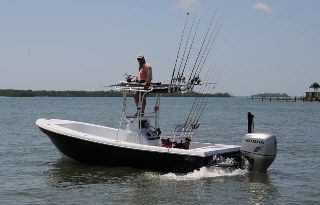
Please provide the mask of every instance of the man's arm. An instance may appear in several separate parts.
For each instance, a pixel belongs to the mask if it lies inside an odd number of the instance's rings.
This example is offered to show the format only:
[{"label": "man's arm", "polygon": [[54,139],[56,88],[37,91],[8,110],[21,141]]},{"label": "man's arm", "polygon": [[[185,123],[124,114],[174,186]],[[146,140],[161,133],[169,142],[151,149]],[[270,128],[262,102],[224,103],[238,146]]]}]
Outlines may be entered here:
[{"label": "man's arm", "polygon": [[147,82],[150,83],[151,83],[152,79],[152,68],[150,65],[147,70],[148,74],[147,72]]}]

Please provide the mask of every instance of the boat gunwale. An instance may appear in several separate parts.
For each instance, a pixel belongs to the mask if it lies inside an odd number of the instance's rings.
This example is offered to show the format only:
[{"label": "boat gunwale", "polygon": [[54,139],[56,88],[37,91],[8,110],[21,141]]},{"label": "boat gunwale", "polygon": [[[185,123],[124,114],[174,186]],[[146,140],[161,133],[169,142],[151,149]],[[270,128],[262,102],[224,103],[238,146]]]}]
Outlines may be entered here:
[{"label": "boat gunwale", "polygon": [[[118,129],[110,127],[81,122],[75,121],[55,119],[49,119],[41,118],[36,121],[36,125],[40,128],[55,133],[65,136],[71,137],[95,143],[101,144],[123,148],[145,151],[163,153],[177,154],[182,155],[203,157],[207,157],[212,156],[218,154],[223,154],[232,152],[236,152],[240,151],[240,146],[233,145],[213,144],[211,145],[216,146],[227,146],[220,149],[212,150],[207,150],[210,146],[191,149],[188,150],[175,148],[169,148],[157,146],[140,144],[114,139],[109,138],[96,135],[90,134],[76,130],[64,127],[62,124],[72,123],[75,124],[85,125],[94,127],[105,128],[115,131],[118,131]],[[126,131],[121,129],[120,132],[124,132]],[[201,143],[199,142],[193,142],[196,143]],[[210,143],[204,143],[207,144],[212,144]],[[96,138],[102,139],[100,140]]]}]

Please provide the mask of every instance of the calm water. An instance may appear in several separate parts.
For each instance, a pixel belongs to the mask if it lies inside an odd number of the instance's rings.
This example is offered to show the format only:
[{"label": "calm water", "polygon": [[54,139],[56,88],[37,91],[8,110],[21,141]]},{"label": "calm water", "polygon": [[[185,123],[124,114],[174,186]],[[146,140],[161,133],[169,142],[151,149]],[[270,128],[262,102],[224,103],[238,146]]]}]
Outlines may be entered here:
[{"label": "calm water", "polygon": [[[6,98],[0,97],[0,204],[158,204],[320,204],[320,103],[288,102],[267,102],[253,101],[242,98],[210,98],[206,112],[202,119],[200,129],[193,141],[209,141],[215,143],[240,144],[242,138],[246,131],[246,115],[249,110],[255,115],[255,131],[269,131],[277,135],[278,143],[278,156],[266,174],[254,174],[241,170],[231,170],[214,168],[208,169],[204,168],[185,175],[170,173],[166,174],[146,171],[129,168],[113,168],[92,166],[63,160],[49,138],[38,130],[34,123],[39,118],[54,118],[75,120],[116,127],[118,122],[121,98]],[[162,120],[161,125],[163,132],[170,132],[174,125],[183,122],[193,102],[192,98],[162,98],[161,113]],[[132,108],[130,112],[135,113]]]}]

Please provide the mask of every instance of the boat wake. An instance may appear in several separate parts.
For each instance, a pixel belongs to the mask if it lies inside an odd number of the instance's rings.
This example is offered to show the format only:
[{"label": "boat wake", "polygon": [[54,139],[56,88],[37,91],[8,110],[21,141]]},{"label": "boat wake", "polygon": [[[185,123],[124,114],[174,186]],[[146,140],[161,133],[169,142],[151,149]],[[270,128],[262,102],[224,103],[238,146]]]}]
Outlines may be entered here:
[{"label": "boat wake", "polygon": [[170,180],[183,181],[198,180],[210,178],[235,177],[233,176],[243,176],[249,171],[242,169],[233,169],[217,167],[203,167],[198,170],[185,174],[170,173],[164,174],[163,175],[149,172],[146,173],[147,177],[154,178],[159,178],[162,180]]}]

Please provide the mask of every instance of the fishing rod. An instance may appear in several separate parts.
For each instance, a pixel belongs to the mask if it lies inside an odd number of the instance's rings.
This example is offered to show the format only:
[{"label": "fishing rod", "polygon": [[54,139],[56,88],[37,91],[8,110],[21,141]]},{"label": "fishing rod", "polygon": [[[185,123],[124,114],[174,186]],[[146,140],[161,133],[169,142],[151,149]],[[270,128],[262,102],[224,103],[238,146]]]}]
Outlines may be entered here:
[{"label": "fishing rod", "polygon": [[221,29],[222,25],[223,22],[221,21],[218,28],[217,32],[216,32],[212,42],[207,53],[205,58],[201,66],[199,73],[200,73],[203,67],[204,66],[208,56],[209,56],[210,53],[212,48],[213,48],[214,45],[216,41],[216,38],[219,33]]},{"label": "fishing rod", "polygon": [[201,56],[200,61],[199,61],[193,76],[191,76],[191,81],[189,87],[191,91],[196,83],[201,80],[200,79],[199,76],[204,66],[211,51],[213,46],[215,43],[217,35],[219,32],[219,26],[218,28],[219,22],[217,22],[214,27],[211,34],[209,39]]},{"label": "fishing rod", "polygon": [[[205,95],[203,94],[208,92],[209,85],[212,86],[208,83],[207,82],[200,92],[202,95],[197,99],[195,99],[196,102],[194,108],[192,110],[192,115],[189,116],[191,116],[189,120],[191,120],[188,122],[194,121],[195,116],[196,117],[199,110],[202,105],[204,96]],[[211,79],[212,74],[215,73],[214,69],[213,69],[210,74],[211,75],[208,75],[207,79],[204,80],[208,81],[206,80]]]},{"label": "fishing rod", "polygon": [[[195,121],[193,120],[196,114],[196,111],[194,110],[197,110],[200,102],[200,100],[203,96],[202,95],[202,93],[200,93],[201,95],[202,96],[200,96],[194,100],[193,105],[191,109],[185,122],[186,126],[187,124],[192,125],[194,125],[190,122]],[[207,86],[206,84],[205,86],[203,86],[205,90]],[[195,129],[194,126],[193,128]]]},{"label": "fishing rod", "polygon": [[170,86],[170,88],[173,82],[174,84],[174,79],[175,71],[177,63],[179,56],[182,43],[185,31],[185,30],[187,23],[189,15],[189,13],[188,11],[185,21],[184,26],[183,28],[181,37],[179,46],[175,62],[173,71],[171,79]]},{"label": "fishing rod", "polygon": [[[190,114],[192,111],[192,114],[189,121],[189,124],[194,124],[195,118],[198,114],[197,114],[202,106],[204,100],[204,96],[202,95],[200,98],[196,99],[195,100],[195,101],[198,100],[196,104],[192,110],[191,108]],[[217,66],[215,66],[210,75],[208,78],[209,79],[211,79],[211,76],[213,72],[214,74],[214,75],[212,79],[213,79],[215,78],[216,72],[214,72],[215,68]],[[207,88],[209,84],[206,84],[205,88],[201,91],[201,94],[204,94],[207,90],[205,89]]]},{"label": "fishing rod", "polygon": [[192,78],[191,87],[190,89],[192,90],[195,84],[199,79],[199,76],[205,64],[210,53],[212,48],[216,41],[216,38],[221,28],[221,24],[218,23],[220,22],[217,22],[214,27],[213,32],[212,32],[209,40],[201,57],[197,68],[195,73],[193,77]]},{"label": "fishing rod", "polygon": [[[217,22],[212,32],[209,40],[207,44],[199,62],[198,66],[201,66],[199,71],[195,74],[193,79],[194,81],[191,86],[192,86],[191,91],[196,83],[197,84],[201,83],[200,77],[199,76],[202,70],[208,56],[212,48],[218,33],[221,27],[221,23]],[[191,109],[187,119],[186,122],[187,123],[193,124],[193,127],[196,128],[198,127],[197,123],[194,122],[198,122],[197,118],[200,118],[201,114],[199,116],[199,111],[200,113],[201,109],[205,103],[205,98],[196,98]],[[205,86],[200,93],[204,93],[208,86]],[[213,35],[214,37],[212,41],[212,39]],[[209,78],[210,79],[211,78],[211,74]],[[196,80],[196,76],[198,77]],[[214,75],[213,80],[215,77]],[[205,57],[205,58],[202,57],[206,56]],[[218,26],[218,31],[217,29]],[[204,59],[203,61],[201,60]]]},{"label": "fishing rod", "polygon": [[[189,113],[186,120],[185,124],[186,124],[189,122],[189,118],[191,122],[192,117],[193,118],[196,107],[198,107],[199,101],[202,96],[197,96],[194,101]],[[201,94],[205,91],[206,87],[209,84],[204,84],[206,85],[201,85],[199,92]],[[214,70],[210,70],[212,71],[205,77],[207,79],[205,80],[210,79],[211,76],[214,72]]]},{"label": "fishing rod", "polygon": [[[208,102],[209,97],[208,95],[205,99],[204,103],[200,112],[197,113],[199,113],[197,117],[195,119],[192,124],[194,124],[194,125],[199,127],[199,124],[198,124],[201,117]],[[217,79],[220,77],[222,70],[220,67],[219,73],[216,75],[218,76]],[[210,93],[215,89],[215,85],[214,85],[209,93]]]},{"label": "fishing rod", "polygon": [[209,39],[206,44],[204,50],[201,55],[200,59],[196,67],[195,73],[194,76],[196,76],[198,72],[198,70],[200,66],[202,63],[204,55],[206,54],[210,43],[214,34],[216,29],[216,25],[215,24],[214,28],[213,28],[210,36]]},{"label": "fishing rod", "polygon": [[175,79],[176,81],[177,79],[179,83],[180,82],[182,77],[182,75],[180,75],[180,71],[182,64],[184,60],[185,55],[187,48],[187,47],[189,43],[190,38],[194,25],[196,18],[197,13],[196,13],[193,19],[192,25],[191,26],[190,31],[188,35],[186,44],[185,45],[183,54],[180,62],[179,67],[176,78]]},{"label": "fishing rod", "polygon": [[199,25],[201,20],[201,18],[200,16],[195,30],[195,31],[193,35],[193,38],[190,45],[186,59],[184,65],[181,75],[182,77],[184,74],[184,72],[189,58],[192,48],[196,35],[196,34],[198,30]]},{"label": "fishing rod", "polygon": [[206,43],[207,36],[211,28],[212,23],[215,15],[215,11],[212,17],[206,33],[202,43],[199,51],[195,62],[188,80],[188,84],[190,84],[191,80],[192,75],[193,77],[194,70],[197,64],[198,60],[203,48],[205,41]]},{"label": "fishing rod", "polygon": [[[196,120],[200,118],[201,114],[199,116],[199,112],[200,114],[202,109],[203,110],[206,104],[206,102],[208,98],[208,96],[205,97],[201,99],[203,100],[201,101],[199,106],[198,106],[196,111],[194,111],[195,115],[195,117],[193,119],[191,124],[195,124],[196,126],[198,120]],[[216,71],[212,79],[212,81],[213,83],[218,75],[216,74],[219,73],[219,68],[217,65],[217,73]],[[215,87],[215,83],[214,85],[209,92],[210,93],[212,92]]]},{"label": "fishing rod", "polygon": [[[194,76],[191,81],[191,89],[189,90],[193,90],[194,86],[194,85],[199,84],[197,85],[201,84],[200,74],[204,66],[208,56],[211,50],[217,36],[217,32],[218,33],[216,30],[218,25],[218,21],[215,25],[213,30],[210,36],[209,40],[201,57],[199,62],[197,70],[200,68],[199,71],[194,74]],[[199,100],[202,98],[196,98],[193,105],[192,109],[191,109],[186,122],[188,121],[190,116],[191,116],[190,121],[193,119],[194,115],[196,115],[197,111],[195,110],[199,110],[201,106],[201,104],[199,107],[199,103],[203,104],[201,103],[203,102]],[[212,73],[214,73],[216,66],[214,66],[214,68],[210,74],[205,76],[210,80]],[[206,86],[200,92],[201,94],[205,93],[205,89],[208,87]],[[211,84],[212,83],[207,83],[206,85]],[[204,81],[207,81],[205,78]],[[212,39],[213,36],[213,41]],[[205,59],[204,57],[205,55]]]}]

